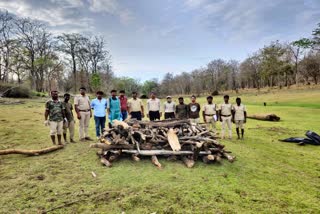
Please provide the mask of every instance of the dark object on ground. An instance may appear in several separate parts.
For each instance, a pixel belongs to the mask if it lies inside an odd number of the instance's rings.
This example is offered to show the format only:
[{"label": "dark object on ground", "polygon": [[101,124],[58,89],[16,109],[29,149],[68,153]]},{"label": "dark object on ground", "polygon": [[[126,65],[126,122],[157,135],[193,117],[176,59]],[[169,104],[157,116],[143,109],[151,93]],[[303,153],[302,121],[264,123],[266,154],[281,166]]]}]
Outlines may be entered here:
[{"label": "dark object on ground", "polygon": [[30,90],[24,87],[16,86],[18,87],[12,87],[4,91],[1,95],[2,97],[13,98],[30,98],[31,96]]},{"label": "dark object on ground", "polygon": [[253,115],[248,115],[247,117],[251,119],[261,120],[266,121],[271,121],[276,122],[280,121],[280,117],[275,114],[255,114]]},{"label": "dark object on ground", "polygon": [[320,145],[320,136],[316,133],[312,131],[308,130],[310,131],[307,131],[305,135],[309,138],[313,140],[316,144]]},{"label": "dark object on ground", "polygon": [[56,145],[58,146],[54,146],[43,149],[37,150],[32,150],[14,149],[0,150],[0,155],[17,154],[22,154],[31,156],[35,156],[49,153],[63,148],[65,147],[62,145]]},{"label": "dark object on ground", "polygon": [[126,122],[114,120],[111,128],[106,130],[98,143],[89,145],[92,148],[99,148],[102,150],[98,153],[101,163],[110,168],[113,162],[123,156],[130,156],[134,161],[138,161],[143,157],[151,157],[151,162],[159,168],[163,167],[156,156],[163,156],[175,159],[179,159],[189,168],[193,167],[195,163],[198,159],[202,159],[206,163],[219,163],[223,157],[232,163],[236,157],[229,155],[230,152],[225,150],[223,145],[218,142],[214,134],[201,125],[192,124],[189,120],[182,120],[170,119],[172,120],[154,121],[145,121],[129,120]]},{"label": "dark object on ground", "polygon": [[140,96],[140,99],[148,99],[148,96],[144,94]]},{"label": "dark object on ground", "polygon": [[313,145],[320,145],[320,136],[314,132],[310,131],[308,131],[307,130],[306,135],[308,138],[297,137],[293,137],[281,140],[278,140],[282,142],[298,143],[300,145],[308,144]]},{"label": "dark object on ground", "polygon": [[264,102],[264,106],[267,106],[267,104],[268,103]]},{"label": "dark object on ground", "polygon": [[214,96],[218,96],[219,94],[220,93],[216,90],[214,91],[213,91],[211,95]]}]

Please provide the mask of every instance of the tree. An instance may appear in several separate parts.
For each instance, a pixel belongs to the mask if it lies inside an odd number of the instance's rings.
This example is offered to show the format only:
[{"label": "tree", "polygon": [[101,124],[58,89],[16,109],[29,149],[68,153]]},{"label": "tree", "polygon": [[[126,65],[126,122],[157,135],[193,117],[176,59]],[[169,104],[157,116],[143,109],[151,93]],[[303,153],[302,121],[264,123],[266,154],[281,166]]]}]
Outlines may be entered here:
[{"label": "tree", "polygon": [[257,53],[254,54],[243,61],[240,65],[241,76],[242,88],[247,87],[251,87],[256,88],[259,90],[262,86],[261,80],[262,76],[261,62],[261,58],[259,54]]},{"label": "tree", "polygon": [[311,53],[301,61],[301,65],[303,68],[303,72],[306,80],[308,81],[308,78],[311,77],[316,85],[317,83],[318,85],[318,80],[320,76],[320,54],[318,53],[313,53],[311,52]]},{"label": "tree", "polygon": [[52,45],[51,34],[47,30],[43,23],[26,18],[17,19],[15,23],[16,24],[19,44],[23,47],[23,52],[25,56],[23,60],[25,68],[30,71],[29,76],[32,89],[33,88],[40,92],[44,90],[44,84],[46,64],[49,60],[52,54]]},{"label": "tree", "polygon": [[92,74],[93,74],[97,73],[97,69],[100,63],[105,60],[109,53],[109,52],[105,50],[105,44],[104,39],[103,37],[99,37],[95,36],[90,39],[89,38],[89,42],[87,48],[89,54],[89,58],[91,63],[91,70]]},{"label": "tree", "polygon": [[0,45],[1,57],[0,57],[3,61],[4,64],[2,64],[1,59],[0,61],[0,81],[8,81],[8,75],[10,71],[10,61],[12,46],[14,42],[13,36],[14,24],[14,17],[6,11],[4,11],[0,10]]},{"label": "tree", "polygon": [[72,33],[70,34],[65,33],[57,37],[59,41],[58,50],[59,50],[64,53],[68,56],[71,62],[72,66],[73,82],[74,80],[73,86],[74,84],[74,90],[76,93],[77,89],[77,57],[80,47],[81,44],[86,38],[80,34],[74,33]]},{"label": "tree", "polygon": [[159,85],[157,79],[151,79],[153,80],[149,80],[145,81],[142,87],[142,93],[148,96],[152,92],[158,93],[159,91]]},{"label": "tree", "polygon": [[280,83],[281,85],[280,76],[281,72],[281,68],[283,64],[282,58],[285,52],[285,50],[277,40],[276,42],[272,42],[269,46],[265,46],[261,51],[261,55],[262,61],[261,60],[262,72],[263,78],[267,81],[269,86],[273,87],[277,81],[279,85]]},{"label": "tree", "polygon": [[318,23],[318,27],[317,28],[313,30],[312,35],[313,37],[310,43],[311,43],[313,49],[319,51],[320,51],[320,23]]},{"label": "tree", "polygon": [[294,69],[295,83],[298,84],[298,78],[299,70],[298,68],[300,57],[306,49],[311,47],[311,42],[310,40],[306,38],[302,38],[302,39],[292,42],[290,46],[289,47],[293,55],[294,59],[294,65],[295,65]]}]

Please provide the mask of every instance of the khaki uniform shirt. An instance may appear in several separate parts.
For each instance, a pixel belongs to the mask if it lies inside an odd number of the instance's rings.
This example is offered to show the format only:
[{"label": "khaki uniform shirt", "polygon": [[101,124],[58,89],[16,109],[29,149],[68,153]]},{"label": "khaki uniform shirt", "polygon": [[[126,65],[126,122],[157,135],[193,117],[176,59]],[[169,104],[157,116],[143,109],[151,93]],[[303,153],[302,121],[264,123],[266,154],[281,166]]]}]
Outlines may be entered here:
[{"label": "khaki uniform shirt", "polygon": [[207,104],[205,105],[203,110],[204,110],[205,115],[211,115],[209,116],[214,115],[216,115],[217,108],[216,104],[212,103],[213,104]]},{"label": "khaki uniform shirt", "polygon": [[141,112],[141,106],[143,106],[142,100],[138,98],[134,99],[132,98],[128,100],[128,107],[130,108],[130,112]]},{"label": "khaki uniform shirt", "polygon": [[74,105],[77,105],[79,110],[90,110],[91,108],[90,104],[90,100],[88,96],[87,95],[83,96],[81,95],[77,95],[74,99]]},{"label": "khaki uniform shirt", "polygon": [[241,103],[239,107],[236,103],[233,107],[234,112],[235,110],[235,114],[234,118],[236,121],[239,120],[243,120],[245,119],[244,114],[244,113],[246,110],[245,106],[242,104]]},{"label": "khaki uniform shirt", "polygon": [[231,117],[232,108],[232,104],[229,103],[227,104],[224,103],[220,105],[221,114],[222,116],[226,116],[230,115]]}]

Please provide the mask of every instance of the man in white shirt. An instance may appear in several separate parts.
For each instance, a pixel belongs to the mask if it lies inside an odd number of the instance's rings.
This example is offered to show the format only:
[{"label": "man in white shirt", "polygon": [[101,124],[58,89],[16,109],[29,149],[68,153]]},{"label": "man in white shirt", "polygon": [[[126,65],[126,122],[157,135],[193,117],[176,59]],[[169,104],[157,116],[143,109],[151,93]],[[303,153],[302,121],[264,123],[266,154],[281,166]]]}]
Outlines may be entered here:
[{"label": "man in white shirt", "polygon": [[239,129],[241,129],[241,139],[245,138],[244,137],[244,124],[246,123],[246,119],[247,115],[246,108],[242,103],[241,105],[241,98],[237,97],[239,98],[236,98],[236,102],[237,104],[233,106],[233,111],[232,113],[233,117],[233,121],[236,125],[236,130],[238,138],[239,140],[240,138],[240,136]]},{"label": "man in white shirt", "polygon": [[147,112],[148,112],[147,116],[149,117],[150,121],[159,120],[161,119],[162,114],[160,110],[160,101],[157,97],[156,99],[156,95],[153,91],[151,94],[151,98],[147,100]]},{"label": "man in white shirt", "polygon": [[216,122],[218,118],[218,111],[217,106],[214,102],[213,104],[213,98],[212,96],[208,96],[207,99],[207,103],[208,104],[204,105],[203,112],[203,119],[207,126],[207,129],[213,131],[214,134],[216,134]]},{"label": "man in white shirt", "polygon": [[165,111],[164,115],[165,119],[174,119],[175,117],[175,104],[176,103],[172,102],[172,98],[171,96],[167,96],[167,100],[164,104],[164,113]]},{"label": "man in white shirt", "polygon": [[230,96],[226,95],[224,97],[224,103],[220,105],[219,116],[220,116],[220,120],[222,123],[221,138],[224,139],[225,135],[225,127],[227,124],[229,133],[229,139],[232,139],[232,106],[229,102],[229,97]]}]

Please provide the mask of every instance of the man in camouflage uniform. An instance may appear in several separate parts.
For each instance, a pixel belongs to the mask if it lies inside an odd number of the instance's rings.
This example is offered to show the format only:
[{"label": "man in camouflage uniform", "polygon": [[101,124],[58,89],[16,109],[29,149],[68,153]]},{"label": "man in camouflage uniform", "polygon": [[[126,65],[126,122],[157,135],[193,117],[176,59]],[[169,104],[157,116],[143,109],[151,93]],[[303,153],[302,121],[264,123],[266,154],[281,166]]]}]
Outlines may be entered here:
[{"label": "man in camouflage uniform", "polygon": [[63,129],[63,137],[65,142],[67,143],[67,130],[69,129],[70,138],[70,142],[75,144],[74,137],[75,121],[74,118],[72,110],[73,112],[73,107],[71,103],[69,103],[70,98],[70,94],[66,93],[65,95],[64,93],[64,100],[63,104],[65,109],[66,114],[67,122],[64,122]]},{"label": "man in camouflage uniform", "polygon": [[[62,131],[63,127],[63,121],[67,121],[67,120],[65,116],[65,109],[61,101],[59,101],[58,97],[58,93],[55,89],[54,91],[51,91],[51,95],[52,99],[46,102],[45,119],[44,125],[45,123],[45,125],[50,127],[50,133],[51,139],[53,144],[56,144],[55,137],[56,134],[57,136],[59,145],[62,145],[61,138]],[[49,119],[48,121],[48,117],[49,115]]]}]

